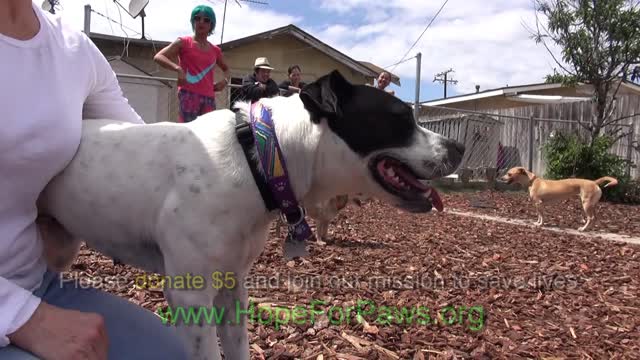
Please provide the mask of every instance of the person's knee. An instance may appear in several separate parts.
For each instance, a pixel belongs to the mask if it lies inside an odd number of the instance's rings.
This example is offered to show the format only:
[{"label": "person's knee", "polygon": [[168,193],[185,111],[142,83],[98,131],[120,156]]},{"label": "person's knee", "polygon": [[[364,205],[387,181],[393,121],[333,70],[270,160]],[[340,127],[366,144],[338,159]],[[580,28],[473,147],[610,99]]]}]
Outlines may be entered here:
[{"label": "person's knee", "polygon": [[119,312],[115,313],[104,314],[107,326],[111,346],[109,351],[114,353],[109,358],[120,359],[174,359],[179,360],[188,358],[184,344],[175,328],[165,325],[159,317],[150,311],[123,299],[118,298],[114,307]]},{"label": "person's knee", "polygon": [[107,325],[110,347],[110,358],[119,359],[174,359],[179,360],[188,358],[184,343],[175,328],[164,325],[159,317],[147,310],[130,303],[121,308],[122,314],[105,317]]},{"label": "person's knee", "polygon": [[187,360],[189,357],[184,344],[180,337],[174,330],[163,325],[150,324],[143,332],[111,332],[109,335],[110,340],[109,355],[109,359],[158,359]]}]

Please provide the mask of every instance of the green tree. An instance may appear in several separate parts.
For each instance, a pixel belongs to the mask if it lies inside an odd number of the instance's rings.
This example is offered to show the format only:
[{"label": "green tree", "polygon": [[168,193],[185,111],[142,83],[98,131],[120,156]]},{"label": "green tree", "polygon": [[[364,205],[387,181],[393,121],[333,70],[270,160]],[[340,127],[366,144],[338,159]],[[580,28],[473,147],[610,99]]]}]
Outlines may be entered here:
[{"label": "green tree", "polygon": [[[536,29],[531,31],[537,44],[542,43],[562,70],[563,74],[555,73],[546,77],[547,82],[559,81],[565,84],[580,82],[593,85],[593,101],[595,108],[595,115],[590,122],[581,124],[591,133],[591,147],[606,126],[611,126],[606,134],[618,139],[624,136],[620,122],[627,117],[617,118],[613,116],[615,104],[613,100],[617,94],[623,79],[626,80],[630,76],[636,78],[633,65],[640,63],[640,13],[637,0],[536,0]],[[561,49],[561,61],[552,53],[547,40]]]},{"label": "green tree", "polygon": [[554,73],[552,74],[546,75],[545,79],[545,83],[560,83],[567,86],[574,86],[576,83],[576,79],[574,76],[562,74],[557,72],[557,71],[554,67]]}]

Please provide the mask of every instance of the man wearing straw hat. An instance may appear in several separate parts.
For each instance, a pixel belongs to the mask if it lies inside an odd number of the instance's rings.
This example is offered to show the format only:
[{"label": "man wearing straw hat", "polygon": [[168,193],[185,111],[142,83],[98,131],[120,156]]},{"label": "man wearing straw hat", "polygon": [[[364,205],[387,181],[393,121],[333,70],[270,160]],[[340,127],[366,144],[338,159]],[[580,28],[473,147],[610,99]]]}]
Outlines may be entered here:
[{"label": "man wearing straw hat", "polygon": [[254,63],[254,72],[243,79],[242,88],[242,97],[252,103],[262,98],[275,96],[279,94],[279,89],[277,84],[274,80],[270,78],[271,71],[273,68],[266,57],[257,57]]}]

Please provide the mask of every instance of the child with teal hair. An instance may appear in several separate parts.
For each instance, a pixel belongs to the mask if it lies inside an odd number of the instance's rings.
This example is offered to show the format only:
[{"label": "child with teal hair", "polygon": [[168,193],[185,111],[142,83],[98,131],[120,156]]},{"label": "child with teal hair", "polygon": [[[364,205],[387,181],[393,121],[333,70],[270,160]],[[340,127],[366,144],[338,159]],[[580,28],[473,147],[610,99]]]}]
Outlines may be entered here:
[{"label": "child with teal hair", "polygon": [[[206,113],[215,110],[215,93],[224,89],[229,82],[229,69],[223,57],[221,49],[207,40],[214,30],[216,25],[215,13],[211,7],[204,5],[198,5],[191,11],[190,22],[194,34],[180,37],[157,53],[154,57],[154,61],[163,67],[176,72],[178,79],[178,93],[179,115],[178,122],[189,122]],[[224,80],[217,83],[214,82],[214,69],[217,64],[224,73]],[[176,58],[180,61],[177,65],[172,59]]]},{"label": "child with teal hair", "polygon": [[205,21],[211,21],[211,29],[207,35],[211,35],[216,25],[216,19],[215,14],[212,8],[206,5],[198,5],[192,10],[190,20],[193,30],[195,31],[196,22],[195,18],[198,16],[204,16]]}]

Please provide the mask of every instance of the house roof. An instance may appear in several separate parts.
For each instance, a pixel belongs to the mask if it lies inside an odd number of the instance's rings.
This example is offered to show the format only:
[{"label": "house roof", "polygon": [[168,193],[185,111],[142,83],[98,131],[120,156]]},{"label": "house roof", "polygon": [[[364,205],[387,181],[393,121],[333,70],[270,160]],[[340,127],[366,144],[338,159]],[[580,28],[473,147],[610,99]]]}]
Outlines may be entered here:
[{"label": "house roof", "polygon": [[[526,93],[544,90],[566,88],[562,83],[537,83],[533,84],[516,86],[509,86],[481,91],[473,93],[454,96],[421,102],[421,105],[434,106],[445,105],[465,102],[467,101],[501,97],[510,98],[523,101],[536,102],[535,97],[527,97]],[[589,84],[579,83],[576,87],[576,94],[585,96],[583,97],[558,97],[557,101],[580,101],[585,99],[589,96],[591,92]],[[640,95],[640,86],[634,83],[624,80],[621,85],[620,90],[629,93],[634,93]]]},{"label": "house roof", "polygon": [[91,39],[97,39],[109,41],[113,41],[122,43],[127,42],[125,43],[132,44],[141,46],[156,47],[164,47],[170,44],[172,42],[166,41],[154,40],[146,39],[132,38],[128,38],[100,33],[90,32],[88,37]]},{"label": "house roof", "polygon": [[[360,62],[339,51],[292,24],[285,26],[220,44],[219,45],[223,51],[231,49],[260,40],[270,39],[277,36],[284,35],[290,35],[298,39],[355,71],[366,76],[376,78],[382,69],[375,65],[367,62]],[[90,38],[111,41],[123,42],[126,41],[131,44],[148,47],[163,47],[171,43],[167,41],[159,41],[146,39],[124,38],[122,37],[90,32]],[[392,74],[392,83],[400,85],[399,78]]]},{"label": "house roof", "polygon": [[328,56],[336,60],[349,68],[366,76],[377,78],[379,72],[339,51],[306,32],[293,24],[290,24],[285,26],[249,36],[224,43],[220,45],[223,51],[230,49],[259,40],[266,40],[284,34],[290,35],[307,44]]}]

